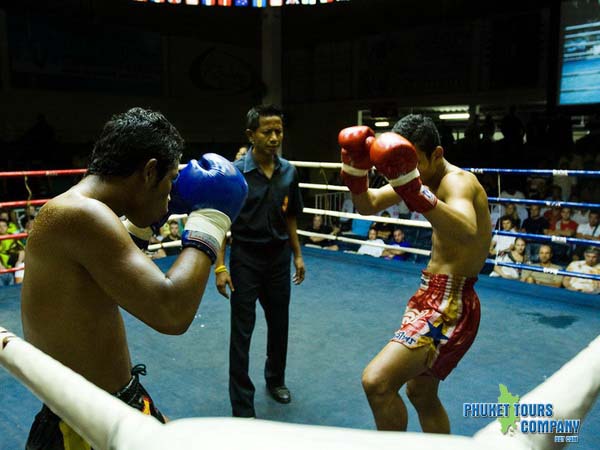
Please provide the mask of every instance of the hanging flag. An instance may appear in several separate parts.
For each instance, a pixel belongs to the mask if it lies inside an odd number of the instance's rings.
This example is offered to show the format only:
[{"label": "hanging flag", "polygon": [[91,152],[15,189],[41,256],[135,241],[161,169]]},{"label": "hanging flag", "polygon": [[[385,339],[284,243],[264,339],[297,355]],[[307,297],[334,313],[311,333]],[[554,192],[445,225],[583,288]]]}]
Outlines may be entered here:
[{"label": "hanging flag", "polygon": [[221,6],[232,6],[232,0],[218,0],[218,5]]},{"label": "hanging flag", "polygon": [[270,0],[269,4],[273,7],[279,7],[283,5],[283,0]]},{"label": "hanging flag", "polygon": [[202,0],[202,4],[206,6],[214,6],[216,1],[217,0]]},{"label": "hanging flag", "polygon": [[252,6],[257,7],[266,7],[267,0],[253,0],[252,2]]},{"label": "hanging flag", "polygon": [[248,0],[234,0],[234,6],[248,6]]}]

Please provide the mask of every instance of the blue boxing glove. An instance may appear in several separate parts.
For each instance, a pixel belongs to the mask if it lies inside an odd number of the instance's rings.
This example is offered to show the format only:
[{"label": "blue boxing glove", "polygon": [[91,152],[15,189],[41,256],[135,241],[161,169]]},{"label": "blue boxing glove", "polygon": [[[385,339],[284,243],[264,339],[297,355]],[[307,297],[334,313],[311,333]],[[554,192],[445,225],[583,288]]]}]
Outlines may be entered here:
[{"label": "blue boxing glove", "polygon": [[238,216],[247,196],[248,188],[245,178],[231,162],[217,154],[210,153],[202,156],[199,161],[191,160],[174,181],[171,193],[170,210],[174,213],[188,213],[188,219],[182,237],[182,246],[196,248],[206,253],[213,263],[227,232],[233,222]]}]

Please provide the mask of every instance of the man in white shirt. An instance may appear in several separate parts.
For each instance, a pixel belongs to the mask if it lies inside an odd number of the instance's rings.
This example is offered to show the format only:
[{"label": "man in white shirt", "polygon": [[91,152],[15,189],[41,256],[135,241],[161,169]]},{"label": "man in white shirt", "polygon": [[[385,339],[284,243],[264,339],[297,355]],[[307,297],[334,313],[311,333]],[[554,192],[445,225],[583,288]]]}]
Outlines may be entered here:
[{"label": "man in white shirt", "polygon": [[[511,247],[515,240],[515,236],[494,235],[491,242],[489,251],[490,255],[496,255],[504,251],[510,250]],[[515,227],[512,217],[505,215],[500,218],[501,230],[508,232],[516,232],[518,231]]]},{"label": "man in white shirt", "polygon": [[368,244],[379,244],[383,245],[385,244],[383,240],[377,238],[377,233],[375,229],[371,228],[368,233],[368,239],[367,243],[361,245],[357,252],[358,254],[362,254],[369,255],[375,257],[381,257],[383,252],[384,248],[370,245]]},{"label": "man in white shirt", "polygon": [[600,240],[600,216],[598,211],[589,210],[588,219],[588,223],[580,224],[577,229],[576,233],[576,237],[582,239],[596,240]]},{"label": "man in white shirt", "polygon": [[[505,189],[500,193],[500,197],[503,198],[526,199],[524,193],[514,187],[510,187]],[[528,213],[525,205],[516,205],[517,212],[521,223],[528,217]],[[505,207],[502,214],[507,214]]]},{"label": "man in white shirt", "polygon": [[[598,264],[598,259],[600,254],[600,250],[596,247],[588,247],[584,254],[585,260],[581,261],[574,261],[570,263],[566,270],[568,271],[589,274],[600,275],[600,264]],[[596,280],[573,277],[564,277],[563,282],[564,287],[572,291],[576,291],[594,294],[600,293],[600,281]]]}]

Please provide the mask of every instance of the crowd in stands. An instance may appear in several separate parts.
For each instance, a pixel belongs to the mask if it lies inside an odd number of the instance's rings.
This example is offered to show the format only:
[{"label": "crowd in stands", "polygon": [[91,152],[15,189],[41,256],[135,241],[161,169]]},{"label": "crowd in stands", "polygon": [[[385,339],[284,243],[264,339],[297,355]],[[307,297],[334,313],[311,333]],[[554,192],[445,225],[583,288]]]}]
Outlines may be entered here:
[{"label": "crowd in stands", "polygon": [[[366,238],[365,243],[360,245],[355,244],[351,245],[346,245],[342,242],[338,243],[334,240],[319,236],[307,236],[304,240],[304,244],[315,247],[319,247],[327,250],[338,251],[342,247],[345,251],[379,258],[383,258],[393,260],[407,260],[409,254],[401,248],[411,247],[411,243],[406,240],[403,229],[392,224],[380,222],[359,221],[367,225]],[[325,220],[323,216],[317,214],[313,216],[312,225],[305,230],[311,233],[316,233],[330,235],[335,237],[341,233],[343,228],[338,225],[333,226],[325,224]],[[359,239],[364,238],[360,235],[354,235],[350,231],[345,234]],[[382,211],[381,217],[391,217],[389,211]],[[391,246],[396,248],[385,248],[384,246]]]},{"label": "crowd in stands", "polygon": [[[496,230],[557,237],[551,242],[497,235],[493,237],[488,257],[496,261],[540,265],[550,271],[541,272],[486,265],[484,272],[494,276],[588,292],[600,293],[600,285],[598,281],[559,276],[550,272],[555,269],[577,270],[592,274],[600,274],[598,259],[598,246],[560,242],[561,238],[577,238],[600,242],[600,211],[566,207],[558,203],[552,206],[489,202],[492,221]],[[443,147],[462,167],[501,167],[576,170],[600,170],[600,116],[588,122],[589,134],[574,142],[570,119],[561,117],[544,120],[535,115],[524,126],[514,108],[497,124],[504,138],[494,141],[496,126],[490,115],[481,120],[475,114],[462,139],[456,140],[452,131],[444,124],[439,125]],[[334,251],[345,250],[380,258],[397,260],[424,261],[422,257],[400,249],[407,247],[429,250],[431,246],[431,229],[415,227],[400,227],[395,224],[345,218],[336,219],[315,215],[306,230],[329,235],[347,234],[378,245],[345,245],[335,240],[319,237],[306,238],[304,243]],[[521,176],[477,174],[489,197],[542,200],[553,202],[600,203],[600,183],[597,178],[558,175],[552,176],[531,175]],[[36,207],[0,212],[0,235],[30,231],[34,223]],[[57,149],[53,131],[41,114],[34,125],[16,145],[31,149],[50,141],[50,148]],[[13,268],[23,264],[26,238],[0,240],[0,268]],[[180,240],[182,225],[179,221],[169,221],[151,243],[165,243]],[[411,213],[402,201],[381,213],[382,217],[418,220],[426,220],[419,214]],[[176,254],[181,249],[177,247],[164,247],[147,254],[154,259]],[[22,271],[0,275],[0,285],[19,282],[23,275]],[[32,150],[27,157],[36,156],[31,167],[22,166],[26,161],[14,161],[6,167],[34,168],[43,158]],[[374,169],[370,175],[370,187],[379,187],[387,183]],[[340,211],[351,213],[355,212],[350,196],[346,194]],[[339,174],[333,171],[329,184],[340,185]],[[243,156],[248,148],[240,147],[235,158]],[[383,244],[395,246],[398,250],[382,248]]]},{"label": "crowd in stands", "polygon": [[[27,237],[17,238],[11,239],[4,239],[0,240],[0,269],[21,269],[14,272],[4,273],[0,273],[0,286],[4,286],[21,283],[24,275],[24,270],[25,250]],[[28,233],[32,230],[37,213],[37,209],[33,205],[29,205],[25,208],[15,209],[11,211],[4,209],[0,210],[0,236],[6,236],[15,234]]]}]

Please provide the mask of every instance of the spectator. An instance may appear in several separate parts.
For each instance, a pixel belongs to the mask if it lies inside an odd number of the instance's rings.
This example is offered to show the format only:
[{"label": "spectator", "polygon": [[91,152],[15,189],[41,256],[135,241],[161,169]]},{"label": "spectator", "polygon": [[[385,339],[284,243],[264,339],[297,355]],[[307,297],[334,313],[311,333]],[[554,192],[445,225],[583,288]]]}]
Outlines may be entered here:
[{"label": "spectator", "polygon": [[[510,203],[505,205],[505,211],[503,216],[510,216],[513,220],[514,227],[518,229],[520,226],[522,221],[518,213],[516,205],[514,203]],[[500,225],[499,220],[496,224],[496,228],[500,228]],[[527,214],[525,211],[525,216],[526,218]]]},{"label": "spectator", "polygon": [[[562,287],[563,276],[551,273],[552,272],[541,272],[526,270],[524,270],[521,275],[521,280],[528,283],[557,287]],[[541,244],[538,251],[539,264],[532,264],[532,265],[541,267],[545,269],[554,270],[558,270],[562,267],[552,263],[552,250],[551,245]]]},{"label": "spectator", "polygon": [[409,255],[403,250],[400,248],[410,248],[411,244],[405,240],[405,236],[404,231],[400,228],[396,228],[393,232],[393,236],[392,241],[388,244],[398,248],[396,249],[384,249],[381,256],[387,259],[400,260],[406,261]]},{"label": "spectator", "polygon": [[[510,203],[505,206],[504,210],[503,215],[512,215],[519,220],[518,225],[527,218],[527,211],[525,205],[518,205]],[[500,197],[504,198],[521,199],[525,199],[525,196],[523,192],[512,186],[508,186],[500,193]]]},{"label": "spectator", "polygon": [[[588,210],[580,208],[573,208],[572,210],[571,219],[578,223],[578,224],[582,224],[587,223],[588,219]],[[569,198],[569,202],[577,203],[580,202],[580,198],[577,193],[573,192]]]},{"label": "spectator", "polygon": [[33,218],[37,215],[37,211],[35,206],[30,204],[31,205],[27,205],[23,213],[19,215],[18,215],[17,219],[20,226],[23,231],[25,228],[25,223],[29,220]]},{"label": "spectator", "polygon": [[3,233],[1,234],[12,234],[17,233],[19,230],[19,226],[13,221],[11,219],[9,211],[2,209],[4,210],[0,210],[0,220],[2,220],[6,221],[7,225],[7,230]]},{"label": "spectator", "polygon": [[368,238],[367,243],[361,245],[356,253],[361,254],[369,255],[375,257],[381,257],[384,249],[381,247],[376,247],[368,244],[378,244],[383,245],[385,244],[383,240],[377,238],[377,233],[375,229],[371,228],[368,233]]},{"label": "spectator", "polygon": [[[561,214],[562,208],[559,206],[553,206],[553,207],[547,210],[543,213],[543,217],[544,217],[548,220],[549,224],[549,230],[551,230],[555,229],[556,225],[556,224],[560,219],[561,221]],[[548,233],[546,234],[550,234],[552,233]]]},{"label": "spectator", "polygon": [[[571,208],[566,207],[562,207],[560,211],[560,220],[557,221],[554,227],[549,230],[547,234],[555,236],[568,237],[574,237],[578,226],[578,224],[570,218],[571,214]],[[553,251],[558,261],[560,261],[566,264],[571,257],[572,246],[568,244],[557,243],[553,245]]]},{"label": "spectator", "polygon": [[234,161],[236,161],[244,157],[246,154],[248,150],[248,147],[244,146],[243,146],[239,148],[235,156]]},{"label": "spectator", "polygon": [[[549,223],[547,219],[541,215],[541,207],[538,205],[531,205],[529,209],[529,217],[523,222],[521,231],[530,234],[537,234],[542,235],[548,233]],[[538,262],[540,244],[536,242],[528,241],[528,254],[530,261]]]},{"label": "spectator", "polygon": [[[312,226],[306,231],[315,233],[326,234],[337,234],[337,230],[333,230],[329,225],[323,223],[323,216],[317,214],[313,216]],[[320,247],[329,250],[337,251],[340,248],[332,240],[322,237],[310,236],[306,242]]]},{"label": "spectator", "polygon": [[[381,239],[385,241],[389,240],[391,238],[393,230],[394,229],[393,224],[389,223],[379,222],[374,222],[373,227],[377,233],[377,238]],[[380,215],[381,217],[390,218],[390,214],[387,210],[383,210]]]},{"label": "spectator", "polygon": [[[585,259],[571,262],[566,269],[568,271],[589,274],[600,275],[600,264],[598,264],[598,259],[600,251],[597,247],[587,247],[584,254]],[[563,282],[563,286],[569,290],[595,294],[600,293],[600,281],[596,280],[573,277],[564,277]]]},{"label": "spectator", "polygon": [[560,213],[560,220],[556,222],[554,228],[550,229],[548,234],[553,235],[568,237],[573,237],[578,229],[578,223],[570,219],[571,213],[571,208],[566,207],[562,207]]},{"label": "spectator", "polygon": [[[25,254],[23,245],[20,240],[10,239],[0,240],[0,262],[4,268],[8,269],[15,267],[19,264],[23,263]],[[8,231],[9,223],[5,218],[0,218],[0,236],[4,235],[13,234]],[[11,278],[13,277],[11,273]]]},{"label": "spectator", "polygon": [[[493,235],[491,242],[489,254],[494,256],[503,252],[510,248],[514,241],[514,236]],[[514,223],[514,219],[510,216],[502,216],[499,220],[502,231],[509,232],[517,232],[517,230]]]},{"label": "spectator", "polygon": [[19,222],[20,224],[20,232],[29,232],[32,225],[35,219],[35,216],[25,215],[27,216],[22,216]]},{"label": "spectator", "polygon": [[[32,230],[35,222],[35,218],[31,216],[24,221],[22,230],[20,231],[29,234]],[[20,240],[22,242],[23,246],[25,246],[27,241],[27,237],[25,237]]]},{"label": "spectator", "polygon": [[[10,256],[8,252],[12,240],[2,240],[0,243],[0,269],[8,269],[12,267],[9,263]],[[2,273],[0,276],[0,286],[5,286],[14,284],[14,277],[13,273]],[[8,228],[8,222],[5,218],[0,218],[0,235],[5,235],[10,233],[7,232]]]},{"label": "spectator", "polygon": [[[181,241],[181,235],[179,226],[179,222],[176,220],[168,220],[168,228],[169,232],[162,240],[162,245],[168,242]],[[162,249],[166,256],[172,256],[180,254],[182,250],[181,245],[176,247],[163,247]]]},{"label": "spectator", "polygon": [[[528,262],[526,250],[527,244],[523,238],[519,237],[515,239],[509,251],[504,252],[496,258],[496,262],[503,262],[507,263],[520,264]],[[508,279],[519,279],[521,276],[521,269],[510,267],[495,265],[494,270],[490,273],[490,277],[500,277]]]},{"label": "spectator", "polygon": [[599,212],[597,211],[591,210],[588,215],[588,219],[587,223],[582,224],[578,225],[576,232],[576,237],[582,239],[596,240],[600,240]]},{"label": "spectator", "polygon": [[521,231],[530,234],[547,234],[547,230],[549,229],[549,223],[547,219],[540,214],[541,209],[539,205],[531,205],[529,209],[529,217],[523,221]]}]

